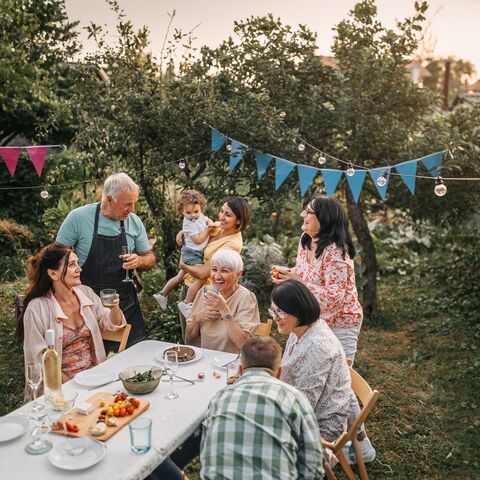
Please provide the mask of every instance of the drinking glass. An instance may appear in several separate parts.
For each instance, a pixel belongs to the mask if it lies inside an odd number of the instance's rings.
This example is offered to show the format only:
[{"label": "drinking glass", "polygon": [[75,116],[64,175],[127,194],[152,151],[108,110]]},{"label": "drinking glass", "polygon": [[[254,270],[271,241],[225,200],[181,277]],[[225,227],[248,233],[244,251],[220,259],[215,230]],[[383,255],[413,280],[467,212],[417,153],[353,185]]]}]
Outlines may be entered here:
[{"label": "drinking glass", "polygon": [[[128,245],[126,246],[122,246],[122,259],[125,263],[127,260],[126,256],[127,256],[131,253],[131,249]],[[130,277],[129,276],[129,271],[127,268],[126,272],[126,276],[123,282],[130,282],[132,281]]]},{"label": "drinking glass", "polygon": [[166,370],[170,377],[170,392],[164,398],[171,400],[178,398],[178,394],[173,391],[173,377],[176,372],[178,368],[178,356],[176,351],[167,351],[165,354],[165,366]]},{"label": "drinking glass", "polygon": [[43,438],[44,431],[48,431],[48,425],[42,421],[37,422],[32,431],[32,440],[25,447],[25,452],[29,454],[36,455],[45,453],[49,451],[53,446],[51,442]]},{"label": "drinking glass", "polygon": [[151,430],[152,422],[151,418],[142,416],[129,423],[130,438],[131,446],[131,450],[135,453],[145,453],[149,451],[151,447]]},{"label": "drinking glass", "polygon": [[[115,289],[104,289],[100,291],[100,298],[103,305],[104,306],[108,308],[112,308],[114,304],[113,303],[116,298],[117,293]],[[128,275],[128,270],[127,273]]]},{"label": "drinking glass", "polygon": [[38,362],[27,362],[25,369],[25,374],[28,385],[32,391],[33,397],[33,403],[29,413],[30,418],[38,419],[46,415],[46,410],[45,405],[41,404],[37,399],[37,392],[38,388],[42,381],[42,364]]}]

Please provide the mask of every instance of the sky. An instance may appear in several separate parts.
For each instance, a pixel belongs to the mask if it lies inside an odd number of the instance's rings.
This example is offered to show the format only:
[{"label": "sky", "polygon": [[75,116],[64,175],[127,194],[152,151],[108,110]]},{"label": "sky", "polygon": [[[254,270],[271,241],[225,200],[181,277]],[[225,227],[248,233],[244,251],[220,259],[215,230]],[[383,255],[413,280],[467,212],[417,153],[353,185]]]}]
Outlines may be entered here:
[{"label": "sky", "polygon": [[[117,0],[135,27],[148,26],[151,32],[152,50],[155,55],[160,53],[169,20],[168,14],[175,10],[174,27],[186,32],[194,28],[195,48],[205,45],[216,47],[232,33],[234,21],[270,13],[292,26],[304,24],[317,33],[318,52],[323,55],[329,55],[333,39],[332,27],[345,18],[356,2],[355,0],[244,0],[237,1],[224,0]],[[477,39],[480,15],[480,0],[431,0],[429,9],[426,14],[429,24],[429,44],[435,46],[434,54],[438,56],[452,56],[473,62],[480,72],[480,49]],[[80,27],[88,25],[90,21],[99,24],[106,24],[114,32],[115,17],[104,0],[66,0],[67,13],[70,19],[80,21]],[[377,0],[378,18],[388,28],[394,27],[396,20],[401,20],[414,14],[414,0]],[[84,31],[81,38],[86,51],[94,51],[94,44],[86,39]]]}]

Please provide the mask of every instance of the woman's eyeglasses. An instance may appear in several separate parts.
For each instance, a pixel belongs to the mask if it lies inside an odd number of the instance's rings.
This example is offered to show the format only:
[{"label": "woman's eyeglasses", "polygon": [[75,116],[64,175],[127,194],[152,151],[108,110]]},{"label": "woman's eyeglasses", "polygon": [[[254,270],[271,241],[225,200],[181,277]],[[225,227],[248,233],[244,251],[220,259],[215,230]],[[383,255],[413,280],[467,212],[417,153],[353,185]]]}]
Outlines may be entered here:
[{"label": "woman's eyeglasses", "polygon": [[315,215],[315,212],[314,211],[309,209],[310,208],[304,208],[304,212],[305,211],[307,215],[310,214]]},{"label": "woman's eyeglasses", "polygon": [[268,308],[268,312],[271,317],[275,317],[280,319],[284,319],[286,317],[287,313],[286,313],[281,310],[275,310],[272,308]]}]

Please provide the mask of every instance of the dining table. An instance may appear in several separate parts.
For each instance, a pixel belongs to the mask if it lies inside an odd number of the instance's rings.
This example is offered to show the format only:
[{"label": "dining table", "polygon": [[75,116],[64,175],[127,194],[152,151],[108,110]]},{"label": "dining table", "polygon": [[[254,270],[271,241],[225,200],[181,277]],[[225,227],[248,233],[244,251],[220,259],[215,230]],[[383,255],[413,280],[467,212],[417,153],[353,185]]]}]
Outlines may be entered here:
[{"label": "dining table", "polygon": [[[49,460],[49,453],[38,455],[29,455],[23,449],[30,440],[31,420],[29,430],[19,437],[6,442],[0,442],[0,478],[12,480],[21,479],[47,480],[64,479],[66,475],[71,479],[140,480],[147,476],[200,427],[210,401],[217,392],[226,386],[227,372],[218,361],[235,360],[237,355],[196,347],[196,360],[179,365],[173,390],[179,395],[177,399],[169,400],[165,398],[171,386],[167,375],[163,376],[158,387],[151,393],[143,395],[131,395],[151,402],[149,408],[137,418],[148,416],[152,421],[152,438],[150,451],[142,454],[131,452],[129,429],[127,425],[105,442],[106,453],[103,459],[96,464],[86,469],[72,470],[67,471],[52,464]],[[112,372],[113,378],[126,368],[138,365],[162,366],[161,355],[165,349],[176,344],[154,340],[145,340],[115,355],[93,369],[99,369],[103,372]],[[108,392],[114,394],[119,391],[124,391],[121,381],[93,387],[78,384],[74,378],[61,386],[64,394],[74,390],[78,394],[75,405],[85,402],[97,392]],[[53,443],[53,448],[61,442],[65,442],[65,436],[50,432],[44,435]],[[8,415],[27,415],[32,404],[27,403]],[[182,381],[178,377],[196,381],[192,383]]]}]

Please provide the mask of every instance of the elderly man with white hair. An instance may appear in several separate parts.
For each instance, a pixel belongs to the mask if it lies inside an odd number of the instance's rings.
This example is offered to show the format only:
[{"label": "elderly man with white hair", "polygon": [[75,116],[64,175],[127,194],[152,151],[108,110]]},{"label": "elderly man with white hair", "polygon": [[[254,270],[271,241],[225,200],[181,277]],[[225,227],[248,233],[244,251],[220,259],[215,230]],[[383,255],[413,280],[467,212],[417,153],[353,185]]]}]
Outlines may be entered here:
[{"label": "elderly man with white hair", "polygon": [[[101,289],[114,288],[120,296],[120,307],[127,321],[132,327],[127,347],[145,338],[145,326],[138,299],[133,282],[125,282],[126,270],[148,270],[154,267],[155,259],[143,224],[139,217],[133,213],[139,194],[139,186],[125,173],[116,173],[106,179],[101,202],[92,203],[72,210],[61,225],[56,241],[75,250],[82,270],[81,275],[82,283],[92,288],[98,296]],[[129,247],[130,254],[123,256],[122,247]],[[105,345],[109,350],[111,345]]]},{"label": "elderly man with white hair", "polygon": [[260,321],[258,304],[255,294],[239,284],[239,281],[243,271],[243,262],[241,257],[236,251],[226,248],[217,251],[210,259],[212,287],[207,286],[198,292],[187,320],[186,337],[187,342],[192,342],[201,336],[201,347],[235,353],[238,353],[243,345],[254,333]]}]

